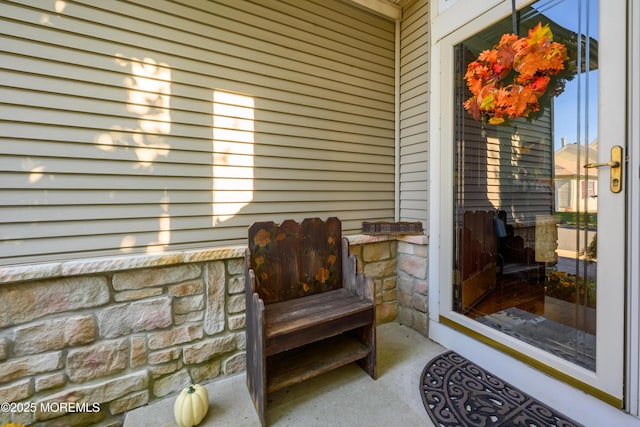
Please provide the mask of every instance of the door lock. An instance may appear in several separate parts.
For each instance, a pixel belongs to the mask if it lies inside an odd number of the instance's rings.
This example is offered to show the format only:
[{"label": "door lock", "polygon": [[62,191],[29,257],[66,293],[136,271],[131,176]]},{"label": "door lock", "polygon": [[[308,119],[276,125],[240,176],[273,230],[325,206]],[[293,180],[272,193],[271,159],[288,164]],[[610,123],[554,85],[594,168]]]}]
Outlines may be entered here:
[{"label": "door lock", "polygon": [[597,168],[606,166],[611,167],[610,176],[610,188],[613,193],[619,193],[622,189],[622,153],[623,151],[621,146],[617,145],[611,148],[611,161],[607,162],[599,163],[589,163],[584,165],[584,168]]}]

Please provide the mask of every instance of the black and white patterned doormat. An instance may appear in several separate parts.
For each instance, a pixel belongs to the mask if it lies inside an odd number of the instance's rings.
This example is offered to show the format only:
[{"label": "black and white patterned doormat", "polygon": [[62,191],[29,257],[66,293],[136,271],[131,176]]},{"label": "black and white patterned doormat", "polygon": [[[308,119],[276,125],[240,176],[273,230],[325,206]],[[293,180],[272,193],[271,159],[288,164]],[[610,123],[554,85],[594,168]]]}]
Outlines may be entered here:
[{"label": "black and white patterned doormat", "polygon": [[547,426],[568,427],[581,425],[542,403],[471,362],[453,351],[448,351],[431,360],[423,370],[420,381],[420,390],[424,405],[431,419],[436,426],[447,427],[458,427],[495,426],[506,427],[517,426],[538,427]]}]

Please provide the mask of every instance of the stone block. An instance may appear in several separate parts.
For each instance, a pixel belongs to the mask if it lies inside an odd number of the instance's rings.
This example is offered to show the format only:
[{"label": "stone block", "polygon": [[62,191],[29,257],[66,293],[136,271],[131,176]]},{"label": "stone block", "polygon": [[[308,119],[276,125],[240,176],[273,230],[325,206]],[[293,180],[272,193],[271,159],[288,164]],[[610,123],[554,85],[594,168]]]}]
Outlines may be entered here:
[{"label": "stone block", "polygon": [[174,324],[178,326],[187,323],[199,322],[203,322],[205,312],[203,311],[199,311],[182,314],[174,314]]},{"label": "stone block", "polygon": [[246,332],[241,332],[236,334],[236,349],[241,350],[246,350]]},{"label": "stone block", "polygon": [[16,328],[15,332],[14,347],[13,351],[17,356],[61,349],[65,347],[75,346],[89,343],[94,341],[96,337],[96,329],[94,320],[92,316],[75,316],[71,317],[49,320]]},{"label": "stone block", "polygon": [[397,296],[397,301],[400,306],[408,307],[412,307],[412,300],[413,294],[404,292],[400,291]]},{"label": "stone block", "polygon": [[423,335],[423,336],[428,337],[429,327],[429,321],[427,313],[415,312],[414,311],[413,328]]},{"label": "stone block", "polygon": [[148,364],[159,364],[168,362],[179,359],[182,354],[182,349],[178,347],[172,348],[160,350],[153,352],[149,353],[148,358]]},{"label": "stone block", "polygon": [[390,258],[391,254],[390,242],[386,241],[384,242],[380,242],[364,245],[363,250],[363,259],[365,263],[386,260]]},{"label": "stone block", "polygon": [[419,279],[426,279],[427,272],[428,268],[428,263],[426,258],[421,258],[416,256],[404,255],[400,255],[398,258],[398,268],[403,271],[412,276]]},{"label": "stone block", "polygon": [[204,381],[212,379],[220,375],[221,371],[221,361],[218,359],[216,359],[190,369],[190,373],[193,381],[196,383],[204,382]]},{"label": "stone block", "polygon": [[137,332],[166,328],[172,324],[171,299],[166,297],[138,301],[111,306],[99,311],[97,315],[99,331],[100,335],[106,338],[112,338]]},{"label": "stone block", "polygon": [[386,303],[396,301],[397,299],[397,291],[395,288],[390,290],[383,293],[382,297],[382,301]]},{"label": "stone block", "polygon": [[179,392],[181,389],[186,387],[192,383],[191,378],[187,371],[184,369],[169,375],[155,380],[153,386],[153,394],[157,397],[162,397],[172,393]]},{"label": "stone block", "polygon": [[147,355],[146,338],[143,336],[132,336],[130,344],[131,349],[130,360],[130,366],[133,368],[147,364]]},{"label": "stone block", "polygon": [[400,242],[397,242],[397,249],[398,255],[403,254],[414,255],[415,253],[415,245],[407,242],[402,241],[398,241]]},{"label": "stone block", "polygon": [[8,348],[9,342],[8,344],[8,339],[3,337],[0,337],[0,361],[5,361],[8,357]]},{"label": "stone block", "polygon": [[228,297],[227,308],[228,313],[233,314],[244,312],[246,308],[246,299],[244,294],[237,295],[233,295]]},{"label": "stone block", "polygon": [[426,245],[415,245],[414,250],[414,255],[418,257],[427,259],[428,257],[428,246]]},{"label": "stone block", "polygon": [[[37,403],[46,405],[53,402],[73,402],[104,403],[112,401],[135,391],[140,391],[148,388],[149,384],[149,378],[146,370],[134,372],[99,382],[87,384],[82,384],[75,387],[66,388],[61,392],[41,398]],[[43,419],[52,418],[58,414],[40,414],[38,419]]]},{"label": "stone block", "polygon": [[428,282],[429,281],[420,279],[416,279],[414,282],[414,291],[419,294],[424,295],[428,295],[429,287]]},{"label": "stone block", "polygon": [[428,299],[425,295],[421,295],[416,293],[412,297],[412,307],[418,311],[424,313],[428,312]]},{"label": "stone block", "polygon": [[30,377],[13,382],[5,386],[0,387],[0,403],[10,402],[14,402],[22,400],[28,397],[33,394]]},{"label": "stone block", "polygon": [[211,338],[202,342],[190,345],[184,347],[184,362],[187,364],[197,364],[218,356],[222,354],[230,352],[236,349],[236,345],[235,336],[230,335],[228,336]]},{"label": "stone block", "polygon": [[143,289],[124,291],[117,292],[114,296],[114,300],[117,302],[130,301],[139,299],[148,298],[160,295],[164,292],[162,288],[150,288],[148,289]]},{"label": "stone block", "polygon": [[399,293],[407,294],[411,295],[414,291],[414,277],[410,276],[404,272],[400,271],[397,276],[397,289]]},{"label": "stone block", "polygon": [[244,276],[233,276],[235,277],[230,277],[227,284],[228,293],[231,294],[236,294],[243,293],[245,289],[245,280]]},{"label": "stone block", "polygon": [[0,384],[21,378],[57,370],[63,368],[63,358],[61,352],[52,352],[41,354],[28,356],[16,359],[10,359],[4,362],[0,363]]},{"label": "stone block", "polygon": [[237,353],[233,355],[228,358],[222,363],[223,369],[223,373],[226,375],[230,375],[246,370],[246,353]]},{"label": "stone block", "polygon": [[384,303],[376,306],[376,323],[379,324],[389,322],[395,320],[397,317],[398,311],[398,307],[396,303]]},{"label": "stone block", "polygon": [[66,365],[68,378],[74,382],[82,382],[110,375],[122,371],[127,367],[127,363],[129,359],[129,347],[127,338],[118,340],[101,341],[93,345],[76,349],[73,349],[68,352]]},{"label": "stone block", "polygon": [[405,306],[398,306],[398,309],[397,320],[400,324],[405,325],[411,327],[413,327],[413,312],[414,310]]},{"label": "stone block", "polygon": [[200,294],[204,292],[204,283],[201,279],[189,281],[175,285],[169,286],[168,291],[169,296],[184,296],[191,295]]},{"label": "stone block", "polygon": [[373,262],[364,265],[364,275],[374,278],[380,278],[385,277],[392,276],[396,274],[397,263],[395,259],[392,260]]},{"label": "stone block", "polygon": [[227,260],[227,270],[230,275],[243,275],[244,273],[244,262],[245,264],[244,258],[235,258]]},{"label": "stone block", "polygon": [[64,372],[57,372],[53,373],[35,377],[35,391],[38,392],[49,390],[56,388],[61,387],[66,384],[67,378]]},{"label": "stone block", "polygon": [[144,391],[135,392],[121,398],[113,401],[109,403],[109,410],[111,414],[115,415],[120,414],[133,409],[139,407],[146,405],[149,401],[149,392],[146,390],[142,390]]},{"label": "stone block", "polygon": [[246,325],[246,317],[243,313],[242,315],[230,315],[228,318],[228,324],[229,330],[233,331],[236,330],[244,328]]},{"label": "stone block", "polygon": [[349,250],[350,255],[355,255],[356,257],[361,259],[362,257],[362,245],[360,244],[356,244],[358,245],[350,245]]},{"label": "stone block", "polygon": [[224,261],[215,261],[207,264],[205,274],[206,300],[206,304],[204,320],[204,332],[210,335],[213,335],[224,330],[225,324],[225,289],[226,285],[225,266]]},{"label": "stone block", "polygon": [[0,287],[0,328],[25,323],[49,315],[79,309],[85,309],[106,304],[110,297],[109,288],[106,277],[96,276],[87,276],[4,285]]},{"label": "stone block", "polygon": [[148,345],[150,349],[154,350],[194,341],[203,337],[203,330],[201,325],[182,325],[181,326],[168,330],[151,333],[148,336]]},{"label": "stone block", "polygon": [[190,312],[202,310],[204,307],[204,300],[203,295],[191,295],[193,296],[176,297],[173,302],[174,310],[175,314],[185,314]]},{"label": "stone block", "polygon": [[196,264],[189,264],[185,265],[175,266],[160,268],[149,268],[125,271],[114,273],[112,281],[113,288],[118,291],[122,290],[137,289],[160,286],[170,285],[195,279],[200,276],[201,272],[200,266]]},{"label": "stone block", "polygon": [[392,276],[394,277],[388,277],[383,279],[382,286],[382,291],[384,292],[395,289],[397,286],[397,276]]},{"label": "stone block", "polygon": [[166,376],[175,372],[176,372],[184,367],[184,365],[181,360],[175,360],[170,362],[154,366],[150,366],[149,370],[151,374],[152,379],[155,379]]}]

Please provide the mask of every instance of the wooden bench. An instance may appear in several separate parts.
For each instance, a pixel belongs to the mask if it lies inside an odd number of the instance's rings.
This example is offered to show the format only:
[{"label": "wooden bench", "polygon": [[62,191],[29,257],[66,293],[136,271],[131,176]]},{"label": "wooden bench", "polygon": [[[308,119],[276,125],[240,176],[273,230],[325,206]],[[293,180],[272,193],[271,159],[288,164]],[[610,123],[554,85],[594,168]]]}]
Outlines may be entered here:
[{"label": "wooden bench", "polygon": [[496,285],[496,266],[497,240],[494,219],[494,212],[488,211],[466,211],[463,216],[461,228],[459,234],[459,268],[462,284],[460,299],[462,313],[467,313],[479,301],[493,291]]},{"label": "wooden bench", "polygon": [[299,224],[292,220],[283,221],[280,225],[270,222],[256,222],[248,229],[248,246],[246,254],[246,279],[247,385],[262,424],[266,425],[267,394],[356,361],[372,378],[376,379],[376,339],[374,290],[373,281],[356,272],[356,257],[349,254],[348,239],[341,237],[341,224],[338,218],[330,218],[325,222],[317,218],[310,218]]}]

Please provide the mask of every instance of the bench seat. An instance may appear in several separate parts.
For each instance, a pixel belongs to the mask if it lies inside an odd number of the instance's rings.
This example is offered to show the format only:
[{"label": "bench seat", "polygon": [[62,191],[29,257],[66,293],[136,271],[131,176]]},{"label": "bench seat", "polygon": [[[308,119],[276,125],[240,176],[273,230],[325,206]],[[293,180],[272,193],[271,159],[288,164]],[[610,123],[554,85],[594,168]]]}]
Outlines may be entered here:
[{"label": "bench seat", "polygon": [[265,319],[266,351],[267,356],[329,337],[364,325],[371,324],[373,314],[370,301],[364,300],[345,289],[338,289],[309,296],[267,305],[264,314]]}]

